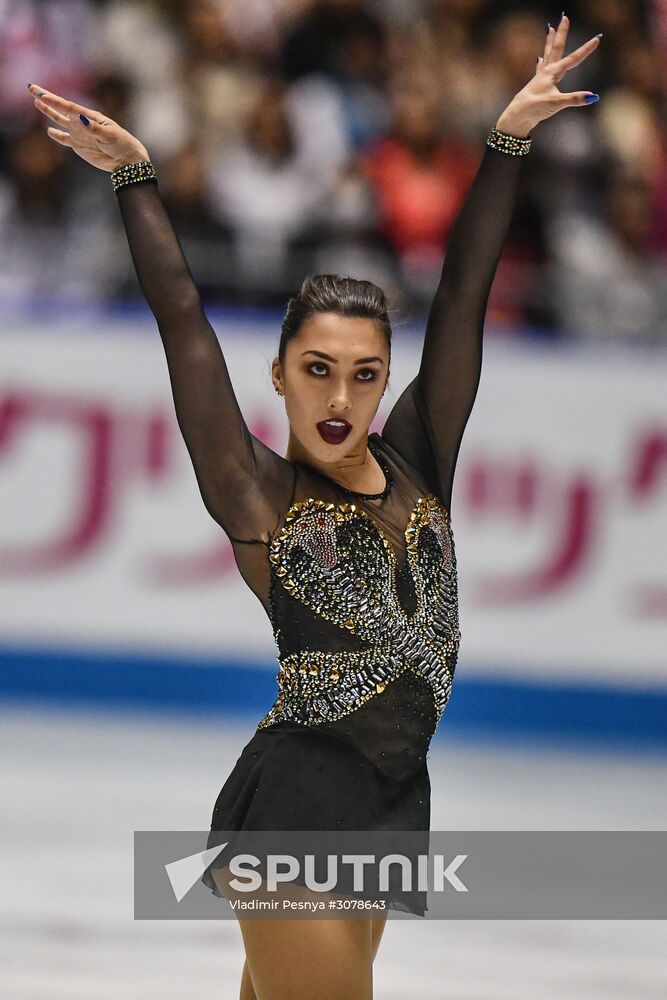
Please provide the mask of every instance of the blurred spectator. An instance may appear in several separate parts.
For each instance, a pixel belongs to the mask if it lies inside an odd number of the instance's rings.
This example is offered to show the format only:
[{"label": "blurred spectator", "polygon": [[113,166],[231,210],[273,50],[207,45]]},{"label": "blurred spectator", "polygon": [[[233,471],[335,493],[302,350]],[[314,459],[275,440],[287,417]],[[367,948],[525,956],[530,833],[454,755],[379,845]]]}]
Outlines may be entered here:
[{"label": "blurred spectator", "polygon": [[625,164],[629,170],[642,173],[650,183],[661,169],[664,140],[664,100],[660,85],[660,58],[647,39],[632,31],[619,52],[618,70],[620,79],[609,88],[598,118],[604,145],[615,159]]},{"label": "blurred spectator", "polygon": [[310,75],[295,82],[286,93],[286,100],[301,162],[308,168],[320,171],[333,182],[338,175],[353,159],[352,143],[348,134],[344,108],[338,94],[326,78],[314,75]]},{"label": "blurred spectator", "polygon": [[282,53],[282,69],[289,82],[311,74],[326,77],[330,88],[339,101],[348,138],[353,148],[360,148],[387,127],[389,118],[386,84],[388,70],[386,29],[381,21],[369,12],[359,0],[318,0],[304,17],[296,23],[284,42]]},{"label": "blurred spectator", "polygon": [[87,0],[51,0],[47,3],[36,0],[5,0],[0,6],[0,120],[6,125],[26,117],[25,95],[27,82],[38,82],[55,90],[77,95],[82,93],[99,53],[99,49],[95,32],[95,5]]},{"label": "blurred spectator", "polygon": [[315,272],[353,274],[371,280],[383,288],[390,301],[406,309],[412,304],[405,294],[405,289],[393,249],[377,224],[377,213],[372,191],[365,177],[355,163],[351,165],[340,173],[335,187],[327,200],[324,220],[319,239],[313,249],[313,262],[309,270]]},{"label": "blurred spectator", "polygon": [[405,276],[418,293],[424,282],[430,289],[435,271],[441,267],[446,238],[478,166],[479,152],[455,138],[445,139],[442,129],[440,108],[434,90],[422,84],[412,85],[406,80],[399,81],[393,101],[394,117],[392,133],[378,142],[364,157],[363,164],[377,200],[380,228],[385,233],[402,263]]},{"label": "blurred spectator", "polygon": [[[0,240],[7,251],[0,257],[0,292],[10,297],[38,298],[59,295],[90,301],[114,294],[122,259],[117,244],[110,233],[110,216],[94,211],[97,184],[70,187],[67,181],[67,150],[49,138],[40,123],[34,123],[12,138],[8,151],[8,177],[0,189]],[[108,177],[98,174],[98,184],[103,181],[108,202]]]},{"label": "blurred spectator", "polygon": [[316,174],[304,168],[298,158],[293,131],[286,106],[284,87],[274,81],[267,81],[248,121],[244,135],[239,142],[220,149],[210,162],[210,178],[213,206],[221,221],[231,228],[234,233],[237,287],[244,300],[250,294],[265,302],[282,301],[287,290],[294,288],[298,280],[289,252],[291,245],[316,225],[324,207],[327,183]]},{"label": "blurred spectator", "polygon": [[567,214],[552,220],[551,235],[557,293],[558,324],[569,336],[593,340],[622,341],[647,344],[667,341],[667,282],[665,278],[666,258],[651,253],[650,242],[653,224],[651,188],[645,177],[619,166],[608,174],[599,215]]},{"label": "blurred spectator", "polygon": [[652,236],[652,248],[656,254],[667,256],[667,133],[663,129],[660,133],[660,153],[657,157],[651,176],[652,189],[653,193],[652,204],[654,226]]},{"label": "blurred spectator", "polygon": [[349,39],[364,39],[370,48],[369,54],[361,53],[360,57],[365,63],[371,55],[377,56],[381,54],[385,31],[381,19],[371,13],[360,0],[314,0],[312,4],[305,5],[301,17],[294,19],[283,41],[282,52],[282,70],[287,80],[291,81],[309,73],[331,73],[335,75],[340,69],[340,62],[346,58],[341,50]]},{"label": "blurred spectator", "polygon": [[190,132],[196,134],[199,141],[212,147],[221,143],[234,142],[244,133],[249,119],[263,90],[265,71],[259,62],[241,47],[225,19],[223,4],[214,0],[194,0],[177,6],[175,19],[184,57],[184,81],[188,99]]},{"label": "blurred spectator", "polygon": [[188,139],[190,114],[187,94],[183,85],[182,43],[180,34],[158,3],[136,2],[132,0],[109,0],[99,4],[98,29],[101,52],[96,71],[102,76],[111,72],[126,79],[131,96],[126,118],[121,124],[140,137],[153,157],[159,162],[161,157],[175,153]]}]

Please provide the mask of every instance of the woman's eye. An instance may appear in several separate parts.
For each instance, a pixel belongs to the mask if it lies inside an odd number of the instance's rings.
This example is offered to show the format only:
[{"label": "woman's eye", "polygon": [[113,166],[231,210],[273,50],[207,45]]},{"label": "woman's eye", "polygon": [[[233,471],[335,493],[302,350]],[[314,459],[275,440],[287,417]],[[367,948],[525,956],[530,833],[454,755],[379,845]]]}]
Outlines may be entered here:
[{"label": "woman's eye", "polygon": [[[374,371],[371,369],[361,369],[357,375],[357,379],[361,381],[365,381],[369,382],[374,380],[376,376]],[[313,371],[313,374],[321,376],[327,373],[328,370],[326,365],[320,362],[314,362],[309,367],[309,371]],[[324,369],[324,372],[316,372],[312,370],[316,368]]]}]

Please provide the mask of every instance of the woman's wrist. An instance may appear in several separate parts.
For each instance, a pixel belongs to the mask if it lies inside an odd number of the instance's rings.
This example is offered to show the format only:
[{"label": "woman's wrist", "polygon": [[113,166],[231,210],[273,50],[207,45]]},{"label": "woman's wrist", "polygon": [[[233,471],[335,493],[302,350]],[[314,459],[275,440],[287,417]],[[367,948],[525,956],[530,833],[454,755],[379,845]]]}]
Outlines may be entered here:
[{"label": "woman's wrist", "polygon": [[120,158],[114,169],[118,169],[122,167],[131,165],[140,162],[150,162],[150,155],[144,146],[138,146],[134,150],[129,152]]},{"label": "woman's wrist", "polygon": [[517,138],[528,138],[530,133],[537,123],[529,119],[526,114],[524,109],[511,103],[507,108],[500,116],[495,127],[500,131]]}]

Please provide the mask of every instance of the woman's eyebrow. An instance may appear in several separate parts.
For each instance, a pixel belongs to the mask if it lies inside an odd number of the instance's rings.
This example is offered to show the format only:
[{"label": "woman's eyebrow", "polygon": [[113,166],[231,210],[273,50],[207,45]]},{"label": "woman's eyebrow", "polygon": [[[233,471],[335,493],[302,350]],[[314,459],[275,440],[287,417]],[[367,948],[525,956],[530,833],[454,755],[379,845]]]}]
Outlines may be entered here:
[{"label": "woman's eyebrow", "polygon": [[[334,358],[325,353],[314,350],[309,350],[302,353],[302,357],[306,354],[313,354],[333,363],[337,363],[337,359]],[[383,359],[374,355],[373,357],[362,358],[352,363],[357,365],[377,361],[382,363]]]}]

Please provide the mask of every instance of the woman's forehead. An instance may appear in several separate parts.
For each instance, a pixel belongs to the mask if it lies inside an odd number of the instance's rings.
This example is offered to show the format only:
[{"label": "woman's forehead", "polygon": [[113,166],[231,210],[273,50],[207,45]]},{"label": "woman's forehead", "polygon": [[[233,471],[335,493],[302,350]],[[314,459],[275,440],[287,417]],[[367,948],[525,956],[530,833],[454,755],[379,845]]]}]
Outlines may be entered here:
[{"label": "woman's forehead", "polygon": [[347,317],[332,313],[317,313],[305,319],[294,339],[294,346],[302,353],[310,348],[325,351],[343,359],[356,359],[360,347],[367,346],[370,352],[386,357],[387,353],[386,338],[375,319],[363,317]]}]

